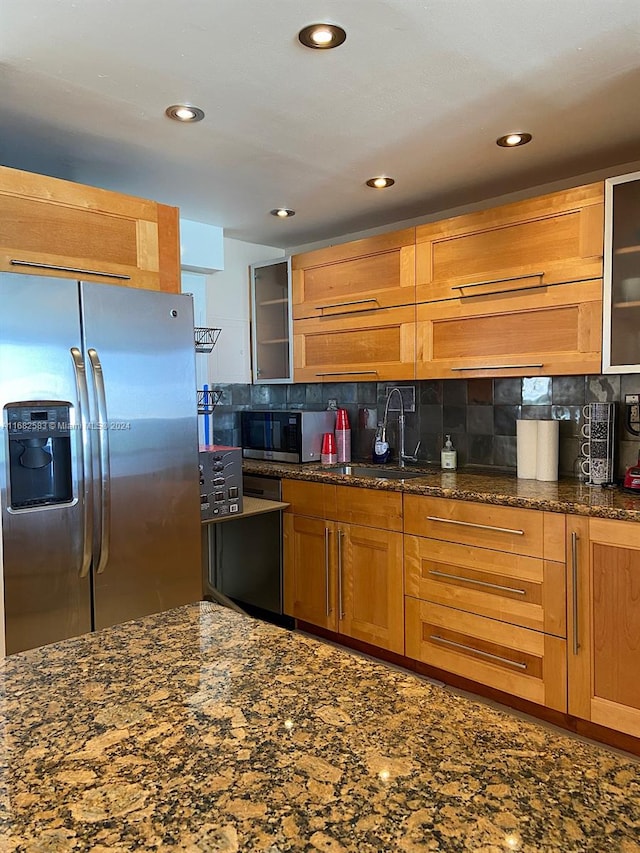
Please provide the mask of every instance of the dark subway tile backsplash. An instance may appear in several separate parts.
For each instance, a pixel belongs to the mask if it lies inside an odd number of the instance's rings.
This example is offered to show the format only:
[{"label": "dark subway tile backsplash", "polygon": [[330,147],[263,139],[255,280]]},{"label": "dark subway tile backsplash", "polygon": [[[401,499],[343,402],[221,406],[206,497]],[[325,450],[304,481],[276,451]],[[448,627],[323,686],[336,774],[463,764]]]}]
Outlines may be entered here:
[{"label": "dark subway tile backsplash", "polygon": [[[239,411],[250,407],[280,409],[285,408],[324,409],[332,398],[349,412],[354,459],[370,459],[376,422],[383,419],[386,390],[395,385],[415,388],[415,411],[406,413],[406,451],[411,454],[420,439],[419,461],[438,464],[445,434],[450,433],[458,455],[458,466],[490,467],[516,471],[516,422],[517,418],[560,420],[560,474],[578,477],[582,426],[584,422],[583,407],[588,401],[618,402],[618,475],[637,459],[640,439],[625,428],[624,394],[640,393],[640,374],[625,375],[433,380],[415,381],[272,385],[211,384],[212,389],[223,394],[213,416],[212,433],[214,442],[235,445],[240,442]],[[395,443],[398,410],[389,413],[389,432]]]}]

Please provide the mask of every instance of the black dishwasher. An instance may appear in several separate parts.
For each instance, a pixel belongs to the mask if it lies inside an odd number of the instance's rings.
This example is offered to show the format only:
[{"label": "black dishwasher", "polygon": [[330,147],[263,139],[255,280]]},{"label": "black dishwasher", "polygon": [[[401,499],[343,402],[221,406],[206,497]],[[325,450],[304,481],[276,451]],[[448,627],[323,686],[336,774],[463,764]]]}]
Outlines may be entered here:
[{"label": "black dishwasher", "polygon": [[267,501],[281,501],[280,479],[272,477],[253,475],[243,475],[243,493],[245,501],[245,512],[241,516],[206,525],[207,558],[205,562],[205,592],[215,599],[215,591],[221,593],[246,612],[289,627],[294,622],[283,615],[282,547],[282,508],[264,511],[264,505],[260,505],[258,511],[252,513],[252,497]]}]

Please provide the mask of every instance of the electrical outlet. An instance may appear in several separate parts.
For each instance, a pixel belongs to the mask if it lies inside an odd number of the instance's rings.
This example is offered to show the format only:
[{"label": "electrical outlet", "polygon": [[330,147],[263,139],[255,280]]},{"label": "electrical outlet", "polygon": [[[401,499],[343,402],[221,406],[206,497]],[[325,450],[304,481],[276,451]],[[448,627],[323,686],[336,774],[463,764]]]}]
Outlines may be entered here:
[{"label": "electrical outlet", "polygon": [[626,426],[628,431],[635,435],[640,435],[640,395],[636,394],[627,394],[625,397],[625,403],[627,407],[626,418]]}]

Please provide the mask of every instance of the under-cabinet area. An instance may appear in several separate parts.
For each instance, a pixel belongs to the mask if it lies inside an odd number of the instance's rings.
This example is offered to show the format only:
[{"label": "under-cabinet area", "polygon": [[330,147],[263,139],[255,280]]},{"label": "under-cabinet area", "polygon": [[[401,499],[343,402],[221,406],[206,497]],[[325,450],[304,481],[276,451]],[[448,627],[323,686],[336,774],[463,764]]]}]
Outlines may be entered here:
[{"label": "under-cabinet area", "polygon": [[[545,716],[571,729],[615,744],[618,737],[640,738],[640,696],[636,682],[640,610],[640,526],[634,516],[601,518],[564,512],[552,510],[553,501],[543,499],[541,508],[475,499],[454,499],[424,492],[420,477],[387,487],[345,486],[343,477],[318,470],[318,481],[283,479],[283,498],[290,505],[284,515],[284,610],[307,630],[313,630],[401,665],[452,683]],[[570,485],[563,486],[567,508],[577,506]],[[623,746],[640,751],[640,741],[630,740]],[[630,498],[625,506],[638,509]]]}]

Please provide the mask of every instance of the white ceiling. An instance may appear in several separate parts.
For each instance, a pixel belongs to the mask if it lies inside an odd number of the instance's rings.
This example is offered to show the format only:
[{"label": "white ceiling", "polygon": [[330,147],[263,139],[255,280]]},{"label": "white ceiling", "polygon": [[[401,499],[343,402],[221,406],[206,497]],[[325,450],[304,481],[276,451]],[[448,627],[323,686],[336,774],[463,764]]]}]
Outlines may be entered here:
[{"label": "white ceiling", "polygon": [[[640,2],[634,0],[270,0],[2,0],[0,12],[0,163],[178,204],[184,217],[223,226],[228,237],[286,248],[366,229],[640,159]],[[348,40],[337,50],[319,51],[302,48],[296,35],[304,25],[322,20],[341,24]],[[205,110],[206,120],[196,125],[177,124],[164,117],[165,107],[185,100]],[[517,129],[533,133],[531,145],[504,151],[494,144],[498,135]],[[379,173],[395,177],[395,187],[382,191],[366,188],[366,179]],[[268,211],[281,205],[297,210],[292,220],[276,220]]]}]

